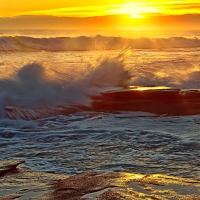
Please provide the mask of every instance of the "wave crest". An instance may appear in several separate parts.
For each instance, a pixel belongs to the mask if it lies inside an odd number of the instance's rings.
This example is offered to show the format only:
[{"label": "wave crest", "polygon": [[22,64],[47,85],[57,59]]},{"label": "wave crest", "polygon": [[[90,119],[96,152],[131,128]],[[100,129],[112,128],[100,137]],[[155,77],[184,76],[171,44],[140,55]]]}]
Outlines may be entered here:
[{"label": "wave crest", "polygon": [[23,36],[8,36],[0,37],[0,51],[38,51],[42,50],[47,51],[77,51],[100,50],[115,50],[124,48],[139,49],[146,49],[169,48],[187,48],[200,47],[200,40],[197,38],[173,37],[167,38],[149,38],[143,37],[134,39],[130,38],[116,37],[109,37],[98,35],[94,37],[81,36],[77,37],[66,37],[44,38],[38,38]]}]

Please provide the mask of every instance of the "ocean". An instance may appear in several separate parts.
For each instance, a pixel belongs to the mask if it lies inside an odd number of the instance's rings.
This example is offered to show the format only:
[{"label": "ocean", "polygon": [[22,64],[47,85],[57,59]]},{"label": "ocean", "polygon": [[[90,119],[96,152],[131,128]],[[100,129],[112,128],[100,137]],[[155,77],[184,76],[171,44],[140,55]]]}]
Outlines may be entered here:
[{"label": "ocean", "polygon": [[[120,90],[126,87],[141,86],[164,86],[183,89],[199,89],[200,73],[200,31],[87,31],[7,30],[0,30],[0,151],[0,160],[25,160],[26,164],[22,167],[37,171],[59,173],[71,175],[86,171],[103,172],[128,172],[144,174],[156,173],[181,177],[186,177],[200,180],[200,115],[160,115],[146,112],[122,111],[105,112],[78,108],[75,112],[66,114],[60,113],[53,113],[54,109],[64,106],[78,105],[90,107],[92,101],[91,96],[98,96],[102,92],[113,90]],[[14,112],[6,113],[6,109],[15,109]]]}]

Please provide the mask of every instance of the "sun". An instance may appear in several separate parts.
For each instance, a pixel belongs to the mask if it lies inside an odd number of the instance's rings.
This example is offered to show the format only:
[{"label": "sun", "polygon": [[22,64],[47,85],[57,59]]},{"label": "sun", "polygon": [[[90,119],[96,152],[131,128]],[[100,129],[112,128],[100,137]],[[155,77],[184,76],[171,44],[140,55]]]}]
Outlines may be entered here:
[{"label": "sun", "polygon": [[154,7],[147,5],[146,5],[143,3],[127,3],[120,5],[118,8],[110,10],[109,12],[115,14],[126,14],[130,15],[130,18],[144,18],[143,14],[153,13],[157,13],[158,11],[158,9]]}]

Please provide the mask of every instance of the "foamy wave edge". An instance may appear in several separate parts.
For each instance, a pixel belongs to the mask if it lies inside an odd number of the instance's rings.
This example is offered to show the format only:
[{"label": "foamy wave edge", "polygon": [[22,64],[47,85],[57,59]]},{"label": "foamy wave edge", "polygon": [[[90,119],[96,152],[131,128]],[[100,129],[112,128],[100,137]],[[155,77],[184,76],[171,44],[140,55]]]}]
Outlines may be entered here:
[{"label": "foamy wave edge", "polygon": [[139,49],[158,49],[163,48],[161,49],[170,48],[196,48],[200,47],[200,39],[196,38],[197,37],[191,38],[180,37],[160,38],[146,38],[148,37],[135,38],[111,37],[97,35],[93,37],[82,36],[76,37],[66,37],[38,38],[23,36],[0,36],[0,52],[15,51],[42,51],[40,50],[47,51],[78,51],[101,50],[115,50],[124,48]]}]

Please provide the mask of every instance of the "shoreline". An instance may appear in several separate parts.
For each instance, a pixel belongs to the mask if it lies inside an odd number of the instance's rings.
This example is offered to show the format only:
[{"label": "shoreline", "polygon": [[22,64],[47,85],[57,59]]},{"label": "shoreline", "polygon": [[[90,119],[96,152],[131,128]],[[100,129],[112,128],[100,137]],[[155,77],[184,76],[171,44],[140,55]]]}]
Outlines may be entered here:
[{"label": "shoreline", "polygon": [[71,200],[86,199],[96,199],[103,200],[120,199],[125,199],[129,200],[134,199],[186,199],[195,200],[200,199],[200,181],[187,178],[181,178],[159,174],[147,174],[147,175],[122,172],[106,172],[102,173],[92,172],[85,172],[71,176],[61,174],[57,174],[41,172],[36,172],[20,168],[19,165],[26,162],[19,160],[12,160],[10,161],[0,161],[0,200],[17,199],[21,200],[29,198],[32,199],[67,199]]}]

